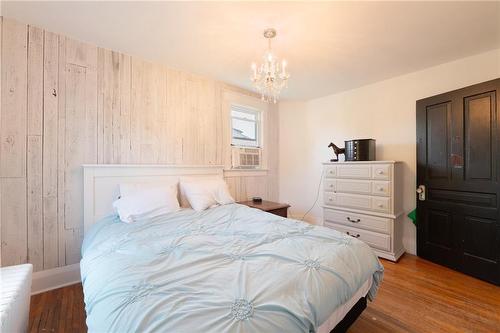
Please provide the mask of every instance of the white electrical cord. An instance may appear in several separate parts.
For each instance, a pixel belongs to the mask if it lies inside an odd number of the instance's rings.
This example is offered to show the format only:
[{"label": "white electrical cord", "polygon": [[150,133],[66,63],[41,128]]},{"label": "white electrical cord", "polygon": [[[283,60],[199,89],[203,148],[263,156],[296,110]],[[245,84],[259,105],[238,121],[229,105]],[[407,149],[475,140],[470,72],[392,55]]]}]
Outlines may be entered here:
[{"label": "white electrical cord", "polygon": [[316,197],[314,202],[310,209],[305,213],[301,219],[301,221],[304,221],[305,218],[311,211],[316,205],[317,201],[318,201],[321,188],[321,185],[323,180],[324,170],[326,168],[323,168],[321,175],[321,177],[318,185]]}]

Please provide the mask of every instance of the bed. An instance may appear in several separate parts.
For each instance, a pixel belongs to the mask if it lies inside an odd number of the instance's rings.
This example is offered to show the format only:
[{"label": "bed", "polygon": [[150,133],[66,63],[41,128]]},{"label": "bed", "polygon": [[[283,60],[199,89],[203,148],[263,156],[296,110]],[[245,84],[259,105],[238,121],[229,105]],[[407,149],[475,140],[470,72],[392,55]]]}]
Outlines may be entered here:
[{"label": "bed", "polygon": [[277,216],[238,204],[223,205],[197,212],[189,208],[128,224],[123,223],[111,212],[111,201],[118,196],[117,184],[128,181],[146,180],[158,182],[186,175],[198,177],[222,177],[222,167],[125,166],[94,166],[84,166],[85,235],[82,251],[81,270],[89,332],[317,332],[344,331],[366,305],[366,298],[374,299],[383,274],[383,267],[369,246],[356,239],[331,229]]}]

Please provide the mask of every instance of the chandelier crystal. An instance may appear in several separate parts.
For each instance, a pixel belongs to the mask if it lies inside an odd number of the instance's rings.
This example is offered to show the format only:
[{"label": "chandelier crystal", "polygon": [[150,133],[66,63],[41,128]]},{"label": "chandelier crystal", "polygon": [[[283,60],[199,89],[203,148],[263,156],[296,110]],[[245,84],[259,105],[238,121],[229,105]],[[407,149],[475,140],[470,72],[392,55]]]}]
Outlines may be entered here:
[{"label": "chandelier crystal", "polygon": [[276,30],[271,28],[264,31],[264,36],[268,41],[268,49],[263,57],[263,63],[258,66],[256,63],[251,64],[252,72],[251,80],[255,88],[261,92],[261,97],[263,101],[276,103],[279,98],[279,95],[282,89],[287,87],[288,80],[290,76],[286,69],[287,65],[286,60],[279,61],[278,59],[272,51],[271,46],[271,41],[276,35]]}]

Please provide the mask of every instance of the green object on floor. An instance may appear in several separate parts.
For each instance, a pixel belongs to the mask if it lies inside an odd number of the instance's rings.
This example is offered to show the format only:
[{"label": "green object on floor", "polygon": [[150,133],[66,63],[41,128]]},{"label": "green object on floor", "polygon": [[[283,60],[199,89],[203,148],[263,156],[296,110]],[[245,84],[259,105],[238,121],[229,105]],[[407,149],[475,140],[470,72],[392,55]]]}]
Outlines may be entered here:
[{"label": "green object on floor", "polygon": [[417,226],[417,211],[415,208],[414,210],[410,212],[407,216],[411,219],[414,225]]}]

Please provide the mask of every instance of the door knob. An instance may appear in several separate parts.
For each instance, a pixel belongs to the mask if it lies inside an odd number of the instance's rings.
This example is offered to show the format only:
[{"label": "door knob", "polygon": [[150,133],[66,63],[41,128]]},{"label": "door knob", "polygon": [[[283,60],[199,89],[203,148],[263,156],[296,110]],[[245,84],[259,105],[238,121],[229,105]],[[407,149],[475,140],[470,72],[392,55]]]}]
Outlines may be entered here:
[{"label": "door knob", "polygon": [[418,199],[421,201],[425,201],[426,199],[426,189],[425,185],[419,185],[416,191],[418,194]]}]

